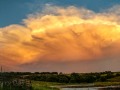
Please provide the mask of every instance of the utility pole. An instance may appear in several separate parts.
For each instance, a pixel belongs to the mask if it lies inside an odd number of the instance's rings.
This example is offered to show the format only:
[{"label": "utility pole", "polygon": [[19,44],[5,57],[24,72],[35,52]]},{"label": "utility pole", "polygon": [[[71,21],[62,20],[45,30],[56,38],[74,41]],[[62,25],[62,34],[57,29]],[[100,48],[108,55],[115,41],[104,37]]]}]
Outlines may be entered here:
[{"label": "utility pole", "polygon": [[2,67],[1,65],[1,69],[0,78],[0,89],[3,89],[3,78],[2,71]]},{"label": "utility pole", "polygon": [[1,67],[1,74],[2,72],[2,65]]}]

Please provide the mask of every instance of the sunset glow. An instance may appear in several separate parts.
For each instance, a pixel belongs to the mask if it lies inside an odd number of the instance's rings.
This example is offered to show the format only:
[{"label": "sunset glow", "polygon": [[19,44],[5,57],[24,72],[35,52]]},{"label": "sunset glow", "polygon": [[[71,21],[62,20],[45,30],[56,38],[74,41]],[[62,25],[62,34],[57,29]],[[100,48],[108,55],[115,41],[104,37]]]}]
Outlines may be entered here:
[{"label": "sunset glow", "polygon": [[[28,18],[24,19],[23,20],[23,25],[17,24],[12,24],[8,26],[1,28],[0,29],[0,63],[4,63],[2,65],[11,69],[24,71],[24,66],[28,68],[25,70],[29,70],[30,65],[34,67],[36,64],[38,69],[39,67],[41,70],[49,71],[48,67],[55,68],[54,65],[58,65],[55,70],[54,68],[53,71],[57,70],[60,71],[60,65],[62,68],[65,66],[65,70],[62,71],[67,71],[69,72],[74,70],[69,70],[67,69],[67,65],[71,67],[76,66],[77,70],[75,71],[79,71],[78,69],[82,67],[83,66],[77,67],[80,66],[75,64],[73,63],[93,62],[109,62],[109,60],[114,63],[114,60],[119,60],[120,56],[120,21],[119,23],[120,18],[118,13],[114,12],[114,8],[119,6],[114,6],[114,7],[102,12],[97,13],[91,10],[90,10],[83,8],[73,6],[65,7],[46,5],[42,11],[40,12],[35,13],[37,14],[28,15]],[[88,66],[82,68],[83,70],[88,71],[86,67],[92,66],[88,64]],[[47,70],[46,69],[42,69],[43,67],[47,68]],[[62,67],[61,63],[64,63]],[[71,65],[72,62],[74,65]],[[120,11],[118,8],[118,12]],[[93,70],[94,71],[98,69]]]}]

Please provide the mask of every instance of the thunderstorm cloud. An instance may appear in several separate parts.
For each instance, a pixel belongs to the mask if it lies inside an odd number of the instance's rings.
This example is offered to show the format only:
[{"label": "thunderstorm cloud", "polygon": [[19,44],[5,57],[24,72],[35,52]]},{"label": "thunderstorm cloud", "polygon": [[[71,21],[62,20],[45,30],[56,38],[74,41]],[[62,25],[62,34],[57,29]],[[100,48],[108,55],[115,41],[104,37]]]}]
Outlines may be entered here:
[{"label": "thunderstorm cloud", "polygon": [[52,6],[48,4],[47,4],[42,11],[35,14],[28,15],[28,18],[23,20],[23,24],[21,25],[16,24],[7,26],[2,28],[0,28],[0,64],[12,70],[31,71],[58,71],[71,72],[75,71],[80,72],[98,71],[107,70],[114,70],[112,71],[119,70],[120,66],[118,63],[120,60],[120,25],[119,8],[120,6],[115,6],[107,10],[97,13],[93,11],[80,7],[71,6],[67,7]]}]

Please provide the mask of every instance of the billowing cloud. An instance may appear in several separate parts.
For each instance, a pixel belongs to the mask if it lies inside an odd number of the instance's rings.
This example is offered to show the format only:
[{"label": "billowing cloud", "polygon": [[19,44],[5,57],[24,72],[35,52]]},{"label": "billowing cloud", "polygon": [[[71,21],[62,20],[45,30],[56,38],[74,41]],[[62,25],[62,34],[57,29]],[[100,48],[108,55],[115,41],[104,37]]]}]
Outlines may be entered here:
[{"label": "billowing cloud", "polygon": [[[85,69],[86,65],[92,69],[93,71],[98,70],[100,69],[93,68],[100,64],[98,62],[102,63],[101,65],[107,61],[110,62],[114,62],[115,60],[119,60],[120,47],[120,26],[119,21],[120,19],[118,6],[112,8],[103,12],[97,13],[94,12],[90,10],[84,8],[80,8],[72,6],[66,7],[60,7],[56,6],[46,5],[44,9],[44,10],[39,13],[33,14],[28,16],[28,18],[23,20],[24,25],[12,25],[1,28],[0,29],[0,57],[1,63],[5,63],[1,65],[4,65],[9,67],[11,66],[19,68],[19,70],[21,70],[25,67],[27,71],[31,68],[31,71],[39,70],[52,71],[70,71],[70,67],[73,67],[72,71],[82,71],[82,69]],[[61,67],[66,69],[60,70]],[[86,69],[85,71],[90,71]],[[32,67],[35,67],[34,70]],[[109,65],[105,66],[108,67]],[[114,11],[116,10],[117,12]],[[105,67],[104,68],[106,71]]]}]

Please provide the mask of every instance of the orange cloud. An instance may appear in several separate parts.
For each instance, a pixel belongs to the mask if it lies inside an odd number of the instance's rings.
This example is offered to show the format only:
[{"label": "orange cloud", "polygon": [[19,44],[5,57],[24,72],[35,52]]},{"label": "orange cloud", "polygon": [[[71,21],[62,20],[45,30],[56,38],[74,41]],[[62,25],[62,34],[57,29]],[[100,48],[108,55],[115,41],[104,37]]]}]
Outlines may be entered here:
[{"label": "orange cloud", "polygon": [[118,21],[117,18],[119,19],[118,15],[116,13],[112,13],[112,11],[97,13],[94,12],[83,8],[79,8],[72,6],[66,8],[54,6],[52,7],[48,5],[47,5],[43,11],[34,15],[30,15],[27,19],[24,19],[24,25],[12,25],[2,28],[0,28],[0,56],[5,58],[4,59],[8,62],[12,62],[17,65],[21,65],[22,64],[38,62],[46,60],[46,62],[48,61],[63,62],[75,62],[93,60],[100,60],[100,58],[108,57],[111,56],[115,56],[119,54],[120,33],[120,26]]}]

